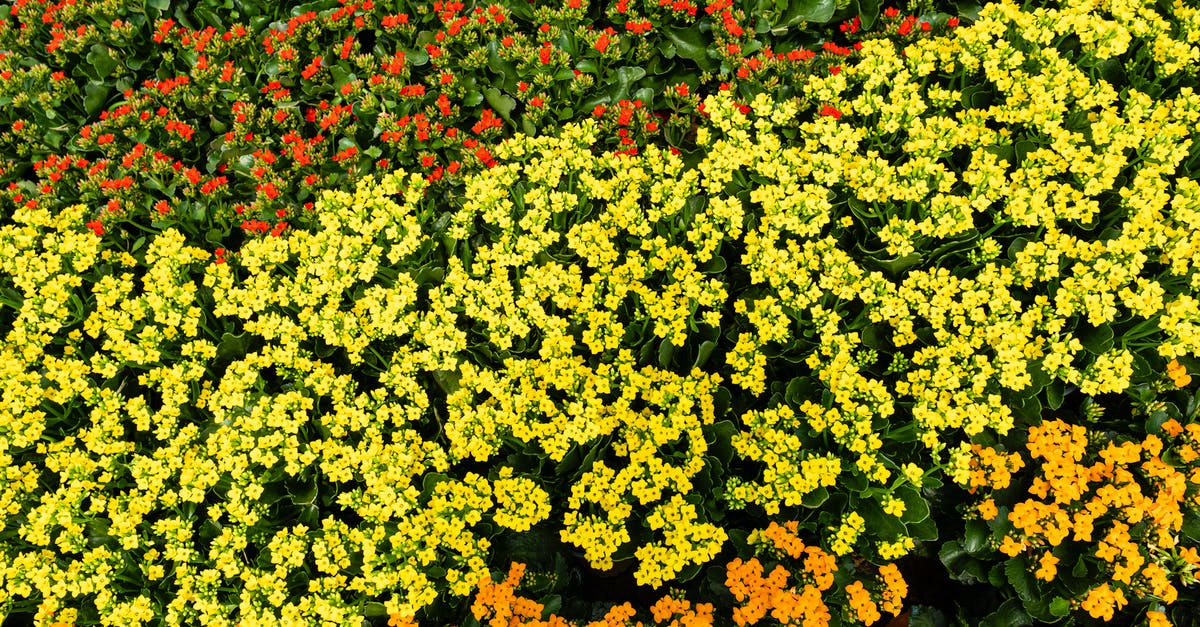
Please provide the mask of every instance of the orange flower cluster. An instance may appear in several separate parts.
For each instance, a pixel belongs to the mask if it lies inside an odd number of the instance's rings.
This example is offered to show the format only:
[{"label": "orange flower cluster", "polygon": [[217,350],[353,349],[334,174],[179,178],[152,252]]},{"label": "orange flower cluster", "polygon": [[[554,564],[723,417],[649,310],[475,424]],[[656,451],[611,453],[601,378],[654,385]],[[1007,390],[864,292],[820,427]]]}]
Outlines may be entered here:
[{"label": "orange flower cluster", "polygon": [[1019,453],[1006,454],[974,443],[971,447],[972,454],[969,478],[969,492],[974,494],[977,489],[983,487],[990,487],[996,489],[1002,489],[1007,487],[1011,481],[1012,473],[1019,471],[1023,466],[1023,462]]},{"label": "orange flower cluster", "polygon": [[[1200,504],[1200,424],[1182,425],[1172,418],[1162,425],[1163,437],[1150,433],[1140,442],[1111,442],[1089,437],[1087,428],[1053,419],[1029,430],[1029,462],[1036,472],[1025,499],[1013,504],[1008,517],[1013,529],[1003,538],[998,550],[1011,557],[1035,550],[1036,578],[1049,583],[1056,578],[1058,561],[1055,548],[1069,543],[1095,559],[1101,570],[1097,585],[1078,597],[1079,606],[1093,617],[1110,621],[1115,612],[1134,600],[1153,598],[1170,605],[1179,596],[1173,581],[1192,581],[1199,562],[1196,547],[1184,546],[1181,535],[1184,513]],[[972,488],[988,485],[974,480],[976,468],[996,467],[1005,454],[977,446],[972,464]],[[995,511],[994,492],[974,507],[981,513]]]},{"label": "orange flower cluster", "polygon": [[1173,358],[1167,365],[1167,374],[1172,380],[1176,387],[1181,388],[1188,386],[1191,381],[1191,377],[1187,373],[1186,367]]},{"label": "orange flower cluster", "polygon": [[829,624],[831,617],[829,609],[824,602],[821,594],[823,590],[811,584],[805,584],[802,590],[786,589],[789,572],[781,565],[776,565],[768,577],[763,577],[763,567],[756,557],[744,562],[740,559],[735,559],[727,565],[726,585],[741,605],[733,610],[733,621],[740,626],[755,624],[769,614],[782,625],[823,626]]},{"label": "orange flower cluster", "polygon": [[547,621],[541,621],[544,605],[517,595],[516,588],[524,574],[525,564],[513,562],[506,579],[497,583],[486,577],[481,580],[472,608],[472,612],[476,619],[493,627],[540,626],[551,627],[566,626],[570,624],[554,615]]},{"label": "orange flower cluster", "polygon": [[[768,615],[782,625],[824,626],[830,624],[833,615],[827,601],[836,594],[834,574],[837,570],[836,558],[816,546],[806,546],[798,536],[798,522],[792,521],[781,525],[773,522],[765,529],[750,535],[750,541],[762,543],[764,552],[783,559],[803,560],[797,570],[789,571],[783,564],[776,564],[769,574],[764,576],[764,567],[757,557],[747,560],[735,559],[727,565],[726,585],[740,605],[733,610],[733,620],[738,626],[755,624]],[[901,612],[908,588],[895,564],[887,564],[879,568],[879,581],[868,586],[858,579],[843,588],[846,598],[846,620],[870,625],[881,618],[880,609],[896,616]],[[789,575],[795,575],[798,585],[788,586]]]},{"label": "orange flower cluster", "polygon": [[[544,605],[518,595],[516,591],[525,572],[525,565],[513,562],[504,581],[494,582],[488,577],[481,581],[472,606],[472,612],[477,620],[492,627],[568,627],[576,625],[554,614],[543,619]],[[710,627],[714,624],[712,604],[693,604],[686,600],[664,596],[649,609],[656,625],[667,627]],[[644,627],[642,622],[633,620],[638,612],[630,603],[614,606],[600,620],[587,623],[585,627]],[[409,623],[398,622],[403,626]]]}]

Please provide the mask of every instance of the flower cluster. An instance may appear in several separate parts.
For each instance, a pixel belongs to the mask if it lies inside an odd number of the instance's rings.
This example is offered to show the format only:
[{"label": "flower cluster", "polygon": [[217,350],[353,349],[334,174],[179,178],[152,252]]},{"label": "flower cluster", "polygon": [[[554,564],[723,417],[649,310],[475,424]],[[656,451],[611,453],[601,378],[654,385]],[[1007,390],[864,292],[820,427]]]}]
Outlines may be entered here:
[{"label": "flower cluster", "polygon": [[[838,569],[835,557],[814,546],[808,546],[797,536],[798,524],[793,521],[780,525],[774,523],[750,537],[776,564],[769,574],[764,576],[764,565],[757,557],[746,560],[736,559],[727,565],[726,585],[740,604],[734,610],[733,618],[737,625],[756,624],[768,615],[782,625],[827,625],[833,623],[835,610],[839,618],[850,623],[875,624],[882,616],[880,610],[898,616],[908,589],[895,564],[885,564],[877,569],[875,577],[846,581],[841,576],[835,579]],[[796,584],[788,585],[789,575],[796,578]],[[791,565],[785,567],[780,560]]]},{"label": "flower cluster", "polygon": [[[1110,620],[1128,604],[1152,599],[1170,606],[1178,597],[1179,587],[1193,583],[1200,560],[1191,539],[1179,536],[1185,519],[1200,505],[1200,460],[1196,447],[1200,442],[1200,424],[1182,425],[1173,418],[1161,424],[1161,435],[1149,434],[1141,441],[1103,441],[1085,427],[1054,420],[1029,429],[1027,449],[1033,477],[1014,501],[1001,498],[1005,485],[978,484],[989,498],[978,506],[978,512],[1000,536],[998,550],[1060,593],[1094,618]],[[973,458],[981,460],[998,454],[986,447],[974,452]],[[1000,518],[998,506],[1008,514]]]},{"label": "flower cluster", "polygon": [[[954,575],[1013,588],[1003,606],[1048,621],[1076,612],[1105,620],[1176,605],[1196,582],[1200,436],[1190,376],[1200,352],[1200,196],[1192,129],[1200,122],[1195,53],[1200,14],[1179,4],[1134,0],[1023,10],[1010,0],[988,5],[968,24],[882,13],[883,37],[852,20],[817,51],[772,51],[757,38],[792,18],[767,12],[755,23],[729,0],[489,5],[439,1],[407,15],[366,0],[224,26],[170,17],[153,1],[127,24],[118,1],[16,3],[0,35],[1,162],[0,305],[0,612],[30,613],[39,624],[344,624],[387,614],[394,625],[474,619],[491,624],[567,624],[545,609],[586,575],[668,590],[650,612],[656,622],[874,623],[901,612],[908,588],[894,560],[938,554]],[[153,52],[121,64],[113,54],[143,31]],[[602,624],[630,624],[640,609],[615,602]],[[528,554],[532,577],[510,568],[506,552]],[[965,500],[966,521],[947,521],[945,511]],[[73,127],[58,119],[68,109],[85,112]],[[723,608],[703,596],[724,584]]]}]

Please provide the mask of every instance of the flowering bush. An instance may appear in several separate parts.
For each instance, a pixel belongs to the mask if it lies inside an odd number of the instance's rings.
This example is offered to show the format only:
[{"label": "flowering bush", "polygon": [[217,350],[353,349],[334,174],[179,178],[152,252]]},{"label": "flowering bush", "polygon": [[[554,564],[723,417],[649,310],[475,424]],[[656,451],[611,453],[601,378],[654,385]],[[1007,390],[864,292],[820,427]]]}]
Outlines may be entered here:
[{"label": "flowering bush", "polygon": [[[1181,2],[1066,3],[1027,10],[1005,1],[960,16],[803,1],[788,9],[722,1],[470,5],[440,2],[405,14],[367,3],[311,3],[292,11],[235,3],[241,23],[224,24],[205,1],[182,13],[154,0],[137,16],[121,3],[14,2],[0,30],[0,98],[6,98],[0,229],[0,370],[0,611],[41,624],[636,624],[873,624],[906,613],[992,624],[1055,620],[1185,621],[1196,612],[1200,411],[1189,373],[1200,369],[1198,158],[1200,13]],[[934,565],[963,595],[957,603],[932,595],[917,573]],[[837,16],[849,18],[834,28],[793,31]]]}]

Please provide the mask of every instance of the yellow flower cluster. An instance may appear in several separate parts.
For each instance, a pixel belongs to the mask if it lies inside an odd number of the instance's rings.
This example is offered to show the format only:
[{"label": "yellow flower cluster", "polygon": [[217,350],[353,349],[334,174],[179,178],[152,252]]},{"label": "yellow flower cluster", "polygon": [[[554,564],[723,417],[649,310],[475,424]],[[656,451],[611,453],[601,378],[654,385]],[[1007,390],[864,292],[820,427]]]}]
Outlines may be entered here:
[{"label": "yellow flower cluster", "polygon": [[506,467],[500,470],[500,478],[492,482],[493,496],[496,502],[496,509],[493,518],[498,525],[520,532],[528,530],[534,525],[546,519],[550,514],[549,494],[531,479],[524,477],[512,477],[512,468]]},{"label": "yellow flower cluster", "polygon": [[[387,612],[407,621],[445,592],[465,598],[487,574],[490,525],[518,533],[561,513],[558,534],[601,570],[628,554],[639,558],[638,580],[656,585],[719,554],[727,536],[693,496],[710,481],[726,505],[756,505],[772,516],[854,481],[878,491],[942,471],[980,496],[975,512],[995,523],[999,493],[1023,465],[1036,473],[1026,499],[1010,504],[1002,553],[1025,558],[1047,585],[1058,581],[1058,546],[1082,542],[1109,579],[1079,601],[1096,618],[1149,595],[1170,602],[1200,561],[1178,538],[1185,510],[1196,507],[1200,427],[1170,422],[1140,442],[1098,443],[1083,429],[1052,420],[1030,430],[1027,457],[976,444],[1016,427],[1011,399],[1049,381],[1088,396],[1124,392],[1138,363],[1134,342],[1103,340],[1116,327],[1155,328],[1175,387],[1191,384],[1179,359],[1200,354],[1200,219],[1200,185],[1184,172],[1200,119],[1200,94],[1185,86],[1159,95],[1094,79],[1054,43],[1077,35],[1084,57],[1107,60],[1144,45],[1163,75],[1194,79],[1200,59],[1200,12],[1179,1],[1080,2],[1028,11],[1004,0],[950,37],[924,38],[900,51],[887,38],[865,40],[857,62],[806,77],[789,103],[756,97],[745,112],[727,92],[708,98],[696,141],[706,148],[697,167],[652,146],[637,156],[596,155],[597,123],[568,124],[554,136],[516,138],[496,147],[497,166],[468,178],[461,197],[430,210],[422,175],[396,173],[323,195],[314,208],[320,228],[252,239],[220,264],[172,228],[117,253],[80,227],[88,208],[17,208],[0,228],[6,324],[0,350],[0,515],[10,533],[0,551],[0,605],[40,597],[40,620],[73,620],[71,602],[94,597],[90,612],[113,624],[230,624],[233,607],[244,624],[354,623],[358,599],[387,598]],[[730,564],[743,624],[777,611],[779,621],[827,620],[835,556],[849,555],[876,534],[851,510],[822,532],[825,549],[800,544],[798,528],[770,527],[760,535],[803,566],[801,590],[787,589],[787,568],[766,574],[757,559]],[[865,582],[839,587],[848,620],[865,622],[900,609],[902,578],[885,564],[882,594]],[[565,477],[565,493],[551,495],[527,468],[484,476],[469,470],[501,459],[532,459]],[[166,591],[164,608],[122,586],[129,577]],[[737,415],[718,415],[725,381],[740,389]],[[878,545],[885,560],[913,548],[903,535]],[[903,518],[913,503],[881,496],[885,514]],[[672,601],[661,606],[662,615],[706,614]],[[754,477],[719,475],[725,466],[757,469]],[[501,623],[535,611],[523,604],[500,619]],[[750,285],[726,284],[732,265]],[[305,518],[279,525],[280,510]],[[713,437],[727,418],[735,433]],[[827,105],[843,115],[810,115]],[[308,590],[292,595],[301,572]],[[615,608],[613,625],[633,616]]]},{"label": "yellow flower cluster", "polygon": [[732,477],[728,486],[732,502],[761,505],[769,516],[777,514],[781,506],[792,507],[800,505],[804,496],[820,488],[834,486],[842,470],[841,460],[832,454],[818,455],[803,451],[798,431],[799,421],[790,407],[782,405],[775,408],[748,412],[742,418],[746,428],[734,436],[732,443],[737,453],[746,459],[762,462],[766,466],[760,482],[748,482]]},{"label": "yellow flower cluster", "polygon": [[705,564],[718,554],[728,537],[724,530],[710,523],[698,523],[695,506],[685,501],[678,494],[659,506],[646,518],[650,529],[662,532],[665,537],[664,541],[651,543],[640,547],[635,554],[639,561],[638,567],[634,574],[637,583],[657,588],[675,577],[684,567],[694,564]]}]

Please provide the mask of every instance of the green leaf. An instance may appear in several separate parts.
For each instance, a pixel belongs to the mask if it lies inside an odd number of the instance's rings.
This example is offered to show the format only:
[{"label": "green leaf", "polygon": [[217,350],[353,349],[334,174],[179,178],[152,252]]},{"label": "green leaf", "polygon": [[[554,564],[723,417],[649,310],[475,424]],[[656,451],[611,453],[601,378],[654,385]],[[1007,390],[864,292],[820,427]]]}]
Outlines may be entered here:
[{"label": "green leaf", "polygon": [[235,336],[229,333],[224,333],[218,346],[216,358],[219,360],[231,360],[239,358],[245,355],[248,351],[250,343],[249,333],[243,333]]},{"label": "green leaf", "polygon": [[986,546],[986,542],[990,532],[987,525],[977,520],[967,521],[962,547],[966,552],[974,555],[980,553]]},{"label": "green leaf", "polygon": [[959,542],[955,541],[944,542],[939,551],[939,559],[952,575],[960,572],[965,562],[970,559],[968,553]]},{"label": "green leaf", "polygon": [[1181,530],[1184,536],[1193,541],[1200,542],[1200,514],[1192,513],[1188,513],[1184,518]]},{"label": "green leaf", "polygon": [[916,523],[921,522],[929,518],[930,514],[930,509],[928,503],[920,494],[917,490],[910,486],[903,486],[894,492],[894,496],[902,499],[905,504],[905,511],[900,519],[907,523]]},{"label": "green leaf", "polygon": [[802,21],[806,22],[825,23],[832,19],[837,8],[836,0],[801,0],[794,3],[788,14],[787,25],[792,27]]},{"label": "green leaf", "polygon": [[728,420],[722,420],[704,428],[706,444],[710,448],[710,452],[723,464],[728,464],[734,454],[731,444],[732,437],[738,432],[736,425]]},{"label": "green leaf", "polygon": [[1015,403],[1010,404],[1014,417],[1022,420],[1024,424],[1032,425],[1037,424],[1041,421],[1042,415],[1042,406],[1037,396],[1029,396],[1031,397],[1018,398]]},{"label": "green leaf", "polygon": [[932,517],[928,517],[919,522],[906,524],[907,531],[909,536],[918,541],[931,542],[938,539],[939,531]]},{"label": "green leaf", "polygon": [[1057,596],[1051,600],[1049,607],[1049,611],[1052,616],[1059,617],[1064,617],[1068,615],[1070,610],[1070,603],[1067,599]]},{"label": "green leaf", "polygon": [[451,394],[460,388],[459,381],[461,377],[460,373],[452,371],[437,370],[430,373],[441,390],[447,394]]},{"label": "green leaf", "polygon": [[516,101],[511,97],[505,94],[495,87],[490,87],[484,93],[485,97],[490,106],[504,119],[511,124],[513,124],[511,113],[517,105]]},{"label": "green leaf", "polygon": [[89,81],[84,87],[85,96],[84,101],[84,107],[85,111],[90,118],[103,109],[108,97],[111,92],[111,86],[105,83],[93,81]]},{"label": "green leaf", "polygon": [[1113,348],[1114,334],[1111,326],[1106,323],[1098,327],[1085,326],[1078,329],[1076,335],[1085,349],[1092,354],[1099,355]]},{"label": "green leaf", "polygon": [[858,0],[858,13],[861,20],[863,29],[868,30],[872,28],[880,13],[881,5],[881,0]]},{"label": "green leaf", "polygon": [[169,9],[171,0],[146,0],[146,6],[160,11],[164,11]]},{"label": "green leaf", "polygon": [[805,400],[811,400],[817,396],[818,384],[815,380],[809,377],[795,377],[789,382],[784,395],[784,399],[790,405],[797,407],[802,404]]},{"label": "green leaf", "polygon": [[109,76],[119,63],[111,57],[108,47],[98,43],[92,45],[90,51],[86,56],[86,60],[93,71],[91,74],[94,78],[101,80]]},{"label": "green leaf", "polygon": [[916,265],[922,261],[922,257],[917,253],[912,253],[904,256],[888,259],[871,258],[877,265],[891,275],[895,276],[907,269]]},{"label": "green leaf", "polygon": [[885,513],[879,504],[872,498],[860,500],[857,510],[866,522],[867,529],[874,535],[885,538],[894,538],[907,533],[904,524],[895,517]]},{"label": "green leaf", "polygon": [[1036,584],[1025,560],[1021,558],[1011,558],[1006,562],[1004,567],[1006,578],[1022,600],[1027,603],[1036,599],[1038,595]]},{"label": "green leaf", "polygon": [[646,75],[645,69],[635,66],[622,66],[616,70],[606,82],[614,87],[608,91],[613,101],[618,101],[628,99],[630,88],[634,82],[642,78]]},{"label": "green leaf", "polygon": [[819,507],[827,501],[830,496],[828,491],[825,487],[821,487],[814,491],[804,495],[801,502],[804,507],[813,508]]},{"label": "green leaf", "polygon": [[1024,610],[1019,600],[1010,598],[995,611],[983,619],[981,625],[988,627],[1022,627],[1034,624],[1032,620]]},{"label": "green leaf", "polygon": [[873,323],[868,325],[861,331],[861,336],[862,344],[869,348],[877,350],[885,350],[890,349],[889,343],[886,339],[887,327],[886,323]]},{"label": "green leaf", "polygon": [[1042,365],[1041,361],[1030,360],[1026,362],[1027,371],[1030,376],[1030,382],[1027,387],[1017,393],[1025,397],[1036,395],[1050,383],[1051,378]]},{"label": "green leaf", "polygon": [[715,341],[708,340],[701,343],[698,349],[696,360],[694,361],[693,368],[701,368],[706,363],[717,344]]},{"label": "green leaf", "polygon": [[659,366],[664,369],[669,369],[675,348],[669,339],[664,338],[660,343],[657,354]]},{"label": "green leaf", "polygon": [[667,28],[663,31],[674,46],[677,55],[696,63],[700,70],[707,72],[717,69],[713,59],[708,56],[708,49],[710,44],[701,33],[698,25],[687,29]]},{"label": "green leaf", "polygon": [[944,613],[935,607],[922,605],[915,605],[910,608],[909,619],[907,623],[909,627],[948,627],[949,623]]},{"label": "green leaf", "polygon": [[1055,379],[1046,386],[1047,401],[1047,405],[1050,409],[1055,410],[1059,409],[1063,403],[1065,392],[1065,385],[1061,380]]}]

